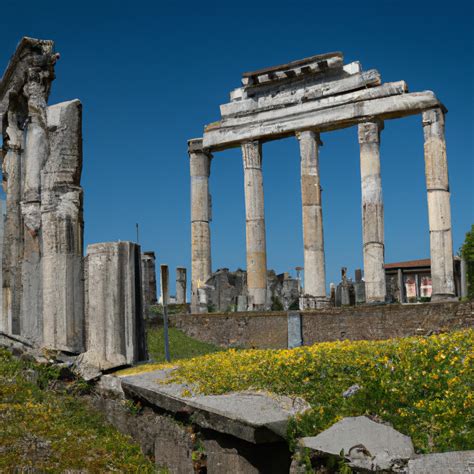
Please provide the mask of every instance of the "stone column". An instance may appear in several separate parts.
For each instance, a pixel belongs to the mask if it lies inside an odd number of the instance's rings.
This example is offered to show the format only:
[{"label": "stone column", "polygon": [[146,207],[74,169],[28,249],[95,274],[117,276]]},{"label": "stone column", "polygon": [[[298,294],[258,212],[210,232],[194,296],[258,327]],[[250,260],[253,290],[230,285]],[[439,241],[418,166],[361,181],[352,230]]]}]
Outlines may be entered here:
[{"label": "stone column", "polygon": [[362,192],[362,214],[364,270],[367,302],[385,301],[386,289],[384,262],[384,218],[380,167],[380,132],[383,128],[383,123],[374,121],[360,124],[358,128],[358,135],[360,147],[361,184]]},{"label": "stone column", "polygon": [[24,159],[22,163],[22,200],[21,205],[24,228],[24,241],[22,267],[22,283],[21,334],[35,342],[42,343],[43,337],[43,300],[41,249],[42,244],[41,213],[41,171],[49,157],[49,145],[47,121],[47,101],[51,82],[53,75],[50,70],[42,70],[36,67],[30,67],[27,74],[27,81],[24,87],[24,94],[27,99],[28,113],[28,119],[26,127],[26,135]]},{"label": "stone column", "polygon": [[321,192],[319,165],[319,148],[321,144],[318,133],[311,131],[305,131],[297,134],[300,143],[301,165],[301,182],[304,250],[304,295],[307,296],[326,299],[326,294],[325,260]]},{"label": "stone column", "polygon": [[151,251],[147,251],[141,255],[142,275],[142,282],[144,301],[146,306],[152,305],[157,303],[156,273],[156,259],[155,252]]},{"label": "stone column", "polygon": [[398,302],[403,304],[404,300],[404,286],[403,271],[400,267],[397,271],[397,282],[399,291]]},{"label": "stone column", "polygon": [[186,295],[187,277],[187,273],[186,268],[182,267],[176,267],[176,304],[186,304]]},{"label": "stone column", "polygon": [[446,153],[444,112],[439,108],[423,112],[424,150],[426,182],[427,187],[430,239],[432,289],[431,301],[436,301],[453,298],[455,294],[451,224],[450,194]]},{"label": "stone column", "polygon": [[87,250],[86,265],[86,325],[87,329],[86,352],[83,357],[84,362],[100,369],[105,370],[124,365],[130,365],[147,358],[143,314],[143,304],[141,280],[140,248],[137,244],[129,242],[109,242],[89,245]]},{"label": "stone column", "polygon": [[191,271],[192,312],[198,311],[199,305],[199,288],[203,287],[212,274],[211,261],[210,222],[212,220],[211,211],[211,200],[209,190],[209,186],[210,166],[212,155],[204,150],[202,146],[202,139],[188,140],[188,151],[190,159],[191,187],[191,240],[192,244],[191,253],[192,264]]},{"label": "stone column", "polygon": [[246,218],[246,239],[247,261],[247,284],[250,309],[264,309],[266,300],[267,278],[266,246],[263,181],[262,170],[262,157],[261,144],[257,141],[253,141],[242,144],[244,176]]},{"label": "stone column", "polygon": [[50,148],[49,157],[41,172],[41,208],[42,254],[41,260],[43,295],[43,342],[46,347],[69,352],[82,352],[84,348],[84,292],[83,251],[83,212],[82,208],[83,192],[80,183],[82,167],[82,105],[78,99],[48,107],[47,114]]},{"label": "stone column", "polygon": [[3,277],[2,300],[2,313],[0,329],[10,334],[21,334],[20,322],[22,285],[21,278],[21,259],[23,252],[23,229],[21,211],[21,167],[23,148],[23,133],[18,127],[18,116],[11,111],[5,116],[6,124],[3,142],[3,152],[2,170],[3,176],[3,189],[6,195],[6,213],[4,230],[2,268]]}]

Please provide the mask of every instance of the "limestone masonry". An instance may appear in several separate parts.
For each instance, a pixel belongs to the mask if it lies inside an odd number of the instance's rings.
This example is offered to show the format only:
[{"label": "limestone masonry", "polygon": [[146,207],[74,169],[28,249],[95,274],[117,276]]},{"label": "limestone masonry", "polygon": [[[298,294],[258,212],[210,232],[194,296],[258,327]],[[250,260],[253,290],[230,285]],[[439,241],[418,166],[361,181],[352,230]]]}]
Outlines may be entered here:
[{"label": "limestone masonry", "polygon": [[191,282],[193,311],[198,311],[207,304],[201,290],[211,276],[210,213],[209,177],[212,157],[216,152],[232,147],[241,147],[243,159],[246,215],[247,280],[246,298],[249,311],[268,309],[266,276],[267,268],[262,159],[262,142],[296,136],[300,143],[305,284],[300,309],[325,307],[329,301],[326,290],[321,184],[319,173],[319,148],[322,144],[320,133],[357,125],[360,151],[364,272],[365,276],[365,301],[369,303],[384,302],[386,297],[384,262],[384,215],[380,166],[380,142],[384,121],[421,113],[425,140],[424,152],[425,156],[433,285],[432,301],[449,300],[455,296],[453,269],[450,202],[444,130],[445,108],[431,91],[409,93],[405,81],[383,83],[377,70],[363,71],[359,62],[344,64],[342,52],[334,52],[315,56],[285,64],[242,74],[242,86],[230,92],[230,102],[220,106],[221,120],[205,127],[203,137],[188,141],[191,170],[192,270]]},{"label": "limestone masonry", "polygon": [[[2,230],[2,279],[0,331],[13,337],[18,336],[29,344],[75,354],[85,353],[83,360],[99,369],[131,364],[146,359],[140,251],[139,245],[125,242],[90,245],[86,265],[83,253],[83,191],[80,184],[82,168],[82,105],[78,99],[48,106],[48,98],[55,75],[54,68],[59,56],[54,50],[54,42],[24,37],[20,42],[0,82],[0,118],[3,140],[1,156],[2,160],[3,188],[6,194],[6,212]],[[146,293],[149,300],[156,300],[156,295]]]}]

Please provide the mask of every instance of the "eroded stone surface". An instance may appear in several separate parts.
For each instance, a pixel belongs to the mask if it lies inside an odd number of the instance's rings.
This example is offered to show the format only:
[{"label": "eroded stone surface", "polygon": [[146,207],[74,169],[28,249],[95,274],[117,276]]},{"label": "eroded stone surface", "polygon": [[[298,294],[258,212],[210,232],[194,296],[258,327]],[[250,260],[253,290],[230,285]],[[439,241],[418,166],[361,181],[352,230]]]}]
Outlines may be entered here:
[{"label": "eroded stone surface", "polygon": [[302,446],[323,455],[339,456],[344,449],[344,457],[348,459],[352,467],[374,471],[379,470],[389,470],[395,467],[404,465],[408,460],[414,456],[414,450],[411,438],[402,434],[389,426],[375,422],[364,416],[345,418],[332,426],[315,437],[306,437],[300,441]]},{"label": "eroded stone surface", "polygon": [[[148,402],[161,408],[175,413],[183,412],[193,416],[193,421],[202,427],[229,434],[252,443],[276,442],[285,438],[288,419],[292,416],[307,409],[308,405],[303,400],[280,396],[276,396],[261,392],[239,392],[220,395],[198,395],[194,393],[193,388],[183,384],[161,384],[171,373],[167,370],[150,372],[122,378],[122,386],[126,395],[143,398]],[[190,392],[189,398],[183,395]]]},{"label": "eroded stone surface", "polygon": [[411,460],[408,463],[406,474],[469,474],[474,471],[474,451],[462,451],[430,454],[421,456]]},{"label": "eroded stone surface", "polygon": [[144,329],[140,261],[140,247],[136,244],[129,242],[107,242],[88,246],[86,291],[87,338],[87,351],[83,357],[83,363],[105,370],[126,365],[131,365],[147,358]]}]

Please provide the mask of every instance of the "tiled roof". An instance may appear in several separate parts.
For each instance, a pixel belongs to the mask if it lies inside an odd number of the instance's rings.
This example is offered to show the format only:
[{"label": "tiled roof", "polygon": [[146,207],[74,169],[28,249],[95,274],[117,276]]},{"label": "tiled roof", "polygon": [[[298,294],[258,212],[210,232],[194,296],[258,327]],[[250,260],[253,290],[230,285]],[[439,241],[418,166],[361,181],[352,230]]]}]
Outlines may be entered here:
[{"label": "tiled roof", "polygon": [[409,268],[422,267],[430,267],[431,265],[431,260],[429,259],[420,259],[418,260],[414,260],[401,262],[391,263],[386,263],[385,265],[385,269]]}]

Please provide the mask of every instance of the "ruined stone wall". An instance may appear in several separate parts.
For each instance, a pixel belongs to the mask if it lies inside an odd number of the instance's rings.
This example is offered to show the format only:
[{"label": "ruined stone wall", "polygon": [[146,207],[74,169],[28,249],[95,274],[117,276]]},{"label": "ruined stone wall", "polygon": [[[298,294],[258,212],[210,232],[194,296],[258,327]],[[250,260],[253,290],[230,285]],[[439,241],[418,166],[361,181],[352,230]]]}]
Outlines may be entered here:
[{"label": "ruined stone wall", "polygon": [[[301,312],[303,345],[310,345],[318,342],[342,340],[377,340],[418,335],[425,335],[434,332],[460,329],[474,326],[473,302],[433,303],[410,305],[390,305],[343,307]],[[200,340],[226,347],[286,348],[288,344],[288,319],[287,312],[222,313],[174,315],[170,318],[172,325],[180,329],[190,336]]]},{"label": "ruined stone wall", "polygon": [[270,348],[276,349],[287,346],[288,333],[287,312],[246,312],[244,313],[219,313],[170,315],[170,324],[180,329],[191,337],[225,347]]},{"label": "ruined stone wall", "polygon": [[53,41],[22,38],[0,82],[0,117],[3,138],[2,153],[3,188],[7,196],[2,262],[2,308],[0,320],[0,331],[25,337],[35,344],[72,352],[80,352],[84,347],[83,331],[84,321],[83,294],[83,230],[81,174],[82,166],[82,107],[78,99],[47,107],[52,82],[55,78],[54,67],[59,55],[55,53]]}]

